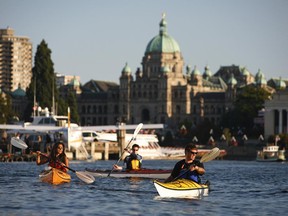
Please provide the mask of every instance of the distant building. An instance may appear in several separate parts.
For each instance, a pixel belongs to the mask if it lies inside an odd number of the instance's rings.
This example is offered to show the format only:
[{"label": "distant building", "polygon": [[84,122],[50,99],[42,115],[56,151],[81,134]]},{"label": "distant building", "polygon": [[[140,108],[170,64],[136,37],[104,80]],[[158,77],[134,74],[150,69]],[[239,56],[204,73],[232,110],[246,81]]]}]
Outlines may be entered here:
[{"label": "distant building", "polygon": [[233,103],[237,94],[244,86],[251,85],[256,85],[274,92],[273,88],[269,87],[263,73],[259,70],[255,77],[244,67],[234,65],[230,66],[222,66],[214,75],[210,70],[209,65],[205,67],[203,72],[200,72],[196,65],[192,71],[190,64],[186,66],[186,73],[183,75],[184,61],[180,47],[176,40],[169,35],[167,31],[167,23],[164,15],[160,22],[159,34],[152,38],[147,45],[141,63],[143,68],[137,68],[134,77],[131,69],[127,62],[121,71],[120,84],[92,80],[83,85],[82,92],[78,97],[79,114],[81,118],[81,125],[88,125],[114,124],[119,120],[123,120],[129,123],[136,124],[140,122],[147,123],[162,123],[167,124],[170,128],[175,128],[185,121],[191,122],[195,125],[206,119],[219,126],[222,114],[233,108]]},{"label": "distant building", "polygon": [[7,29],[0,29],[0,88],[6,91],[13,91],[17,89],[21,84],[21,88],[25,90],[29,85],[31,81],[32,73],[32,44],[28,37],[18,36],[14,36],[14,30],[8,27]]},{"label": "distant building", "polygon": [[[168,125],[171,129],[176,129],[185,122],[191,122],[194,126],[206,120],[220,127],[220,121],[223,114],[232,109],[237,95],[246,86],[253,85],[264,89],[275,95],[272,100],[265,103],[266,108],[265,113],[255,118],[255,123],[265,128],[265,133],[287,132],[287,107],[284,102],[284,107],[276,100],[279,94],[284,94],[288,82],[281,78],[267,81],[260,68],[255,76],[246,68],[237,65],[221,66],[217,72],[213,73],[207,64],[202,72],[196,66],[192,69],[190,65],[185,65],[180,47],[176,40],[168,34],[165,16],[163,16],[159,25],[159,33],[148,42],[141,63],[142,67],[137,68],[133,75],[128,63],[123,64],[123,69],[119,70],[120,78],[120,84],[97,80],[91,80],[80,86],[80,77],[56,74],[56,84],[62,98],[67,98],[70,92],[74,93],[77,99],[81,125],[106,125],[115,124],[119,121],[124,121],[128,124],[146,123],[162,123]],[[21,82],[21,86],[17,87],[12,95],[15,110],[21,109],[21,100],[26,99],[22,91],[23,87]],[[279,96],[283,101],[283,96]]]},{"label": "distant building", "polygon": [[288,132],[288,89],[286,88],[285,90],[276,92],[272,97],[271,100],[267,100],[265,103],[264,123],[265,127],[264,132],[265,130],[265,138],[266,138],[271,135],[276,134],[287,134]]},{"label": "distant building", "polygon": [[57,88],[61,88],[59,87],[64,86],[72,82],[72,81],[75,82],[81,83],[80,82],[80,76],[64,75],[63,75],[59,73],[55,73],[56,79],[56,84]]},{"label": "distant building", "polygon": [[115,83],[102,81],[91,80],[81,87],[82,93],[78,97],[78,110],[80,118],[81,125],[102,125],[115,124],[119,116],[119,85]]}]

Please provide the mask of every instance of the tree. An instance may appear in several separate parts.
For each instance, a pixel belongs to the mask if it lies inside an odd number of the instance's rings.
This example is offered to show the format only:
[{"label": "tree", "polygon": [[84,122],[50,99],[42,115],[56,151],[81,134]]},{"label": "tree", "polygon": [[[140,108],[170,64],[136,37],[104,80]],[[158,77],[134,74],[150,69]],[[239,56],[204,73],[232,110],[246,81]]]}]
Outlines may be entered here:
[{"label": "tree", "polygon": [[271,95],[271,93],[270,93],[264,89],[256,86],[250,85],[249,86],[245,86],[241,91],[236,97],[236,99],[234,103],[234,109],[233,109],[224,115],[222,121],[222,126],[230,128],[246,128],[247,131],[251,131],[254,125],[254,118],[257,117],[258,113],[264,106],[265,100],[267,100]]},{"label": "tree", "polygon": [[[58,91],[56,87],[56,82],[54,70],[54,64],[51,58],[51,51],[48,47],[48,44],[43,39],[39,45],[38,45],[34,60],[34,66],[32,69],[32,77],[30,85],[27,90],[27,95],[29,102],[28,106],[25,113],[26,119],[30,117],[32,111],[32,107],[36,105],[41,107],[42,109],[46,107],[52,112],[53,99],[53,95],[55,104],[59,104],[59,96]],[[59,114],[64,114],[64,110],[62,108],[58,109]],[[34,104],[34,96],[36,101],[35,100],[36,104]]]},{"label": "tree", "polygon": [[80,118],[78,112],[77,102],[75,94],[73,92],[69,91],[67,99],[67,103],[66,108],[67,106],[66,110],[67,110],[69,105],[70,109],[70,117],[72,122],[78,123],[80,122]]},{"label": "tree", "polygon": [[0,116],[0,124],[4,124],[9,123],[9,121],[13,118],[13,114],[11,106],[11,100],[9,95],[5,94],[5,95],[1,93],[1,88],[0,91],[0,111],[1,109]]}]

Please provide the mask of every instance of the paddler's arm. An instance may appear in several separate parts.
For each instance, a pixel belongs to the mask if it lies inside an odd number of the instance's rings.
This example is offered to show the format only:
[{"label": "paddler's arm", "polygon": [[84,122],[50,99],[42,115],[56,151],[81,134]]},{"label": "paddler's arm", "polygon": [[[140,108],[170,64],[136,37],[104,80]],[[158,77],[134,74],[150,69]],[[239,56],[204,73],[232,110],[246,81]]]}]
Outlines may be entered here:
[{"label": "paddler's arm", "polygon": [[47,156],[45,157],[46,156],[43,157],[41,152],[39,151],[37,151],[36,154],[37,154],[36,159],[36,163],[37,165],[41,165],[47,163],[48,161],[48,157]]},{"label": "paddler's arm", "polygon": [[124,168],[120,166],[119,166],[116,164],[114,164],[113,167],[113,169],[118,170],[122,170]]},{"label": "paddler's arm", "polygon": [[69,161],[67,157],[65,157],[65,163],[63,165],[67,166],[65,167],[63,167],[66,171],[67,173],[68,169],[66,167],[69,167]]},{"label": "paddler's arm", "polygon": [[197,166],[191,166],[190,170],[193,171],[195,170],[198,174],[203,175],[205,173],[205,169],[203,167]]}]

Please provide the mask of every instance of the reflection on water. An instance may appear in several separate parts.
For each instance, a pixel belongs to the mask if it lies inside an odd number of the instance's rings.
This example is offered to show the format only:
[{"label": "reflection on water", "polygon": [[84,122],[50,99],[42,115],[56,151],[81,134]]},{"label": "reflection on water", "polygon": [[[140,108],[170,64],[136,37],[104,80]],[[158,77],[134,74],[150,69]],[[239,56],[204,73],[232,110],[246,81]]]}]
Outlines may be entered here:
[{"label": "reflection on water", "polygon": [[[151,179],[141,179],[137,178],[123,179],[100,177],[92,184],[88,185],[81,181],[75,174],[71,173],[72,179],[71,183],[54,186],[39,182],[38,175],[45,166],[36,166],[35,163],[27,162],[0,163],[0,215],[148,215],[246,215],[285,215],[288,196],[287,175],[288,163],[263,163],[252,161],[212,161],[205,164],[206,172],[204,180],[209,179],[211,183],[211,192],[208,197],[200,200],[164,198],[159,197]],[[110,169],[115,161],[98,161],[91,163],[71,161],[70,167],[78,171],[88,168]],[[171,169],[176,161],[162,160],[164,161],[145,161],[145,167],[152,168]]]}]

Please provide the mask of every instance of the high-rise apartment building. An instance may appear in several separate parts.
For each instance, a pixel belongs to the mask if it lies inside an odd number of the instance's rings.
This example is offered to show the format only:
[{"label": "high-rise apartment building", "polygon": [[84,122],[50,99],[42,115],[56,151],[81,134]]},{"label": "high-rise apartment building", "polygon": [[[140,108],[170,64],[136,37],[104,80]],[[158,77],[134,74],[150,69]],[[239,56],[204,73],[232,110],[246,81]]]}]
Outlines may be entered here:
[{"label": "high-rise apartment building", "polygon": [[32,73],[32,44],[28,37],[20,36],[14,36],[14,30],[8,27],[7,29],[0,29],[0,88],[6,91],[13,91],[21,87],[24,91],[28,87],[31,81]]}]

